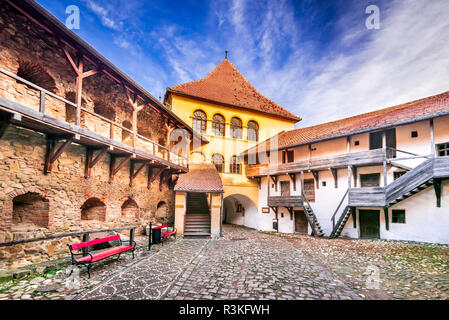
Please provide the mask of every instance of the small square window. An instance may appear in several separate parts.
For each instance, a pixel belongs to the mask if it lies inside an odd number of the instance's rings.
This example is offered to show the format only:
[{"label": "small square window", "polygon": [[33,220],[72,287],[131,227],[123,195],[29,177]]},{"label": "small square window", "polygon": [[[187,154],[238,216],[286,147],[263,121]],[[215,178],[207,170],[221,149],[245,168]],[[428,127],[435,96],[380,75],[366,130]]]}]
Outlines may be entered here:
[{"label": "small square window", "polygon": [[284,218],[284,213],[281,213],[281,218]]},{"label": "small square window", "polygon": [[418,137],[418,132],[416,131],[412,131],[411,133],[411,137],[414,138]]},{"label": "small square window", "polygon": [[358,146],[360,144],[359,140],[356,140],[354,144],[356,145],[354,146]]},{"label": "small square window", "polygon": [[392,210],[392,223],[405,223],[405,210],[401,209],[399,210]]},{"label": "small square window", "polygon": [[325,187],[326,187],[326,181],[322,181],[322,186]]}]

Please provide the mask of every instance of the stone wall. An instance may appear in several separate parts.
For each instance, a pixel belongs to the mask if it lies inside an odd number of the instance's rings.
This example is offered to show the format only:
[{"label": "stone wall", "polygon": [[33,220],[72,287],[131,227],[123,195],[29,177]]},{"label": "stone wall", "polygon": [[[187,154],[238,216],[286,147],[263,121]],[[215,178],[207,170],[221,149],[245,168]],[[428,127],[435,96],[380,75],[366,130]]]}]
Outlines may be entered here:
[{"label": "stone wall", "polygon": [[[129,186],[129,164],[120,170],[112,183],[108,183],[110,158],[106,157],[93,167],[90,179],[84,179],[85,147],[75,144],[70,145],[54,164],[51,174],[44,175],[43,170],[46,148],[45,135],[10,125],[0,142],[0,242],[47,236],[54,234],[128,226],[136,226],[138,235],[150,221],[156,221],[157,206],[162,200],[167,204],[169,215],[164,221],[172,219],[174,207],[174,194],[165,181],[159,191],[159,179],[155,179],[148,191],[146,169],[142,171],[134,181],[133,187]],[[33,78],[33,68],[37,68],[44,77],[35,77],[36,84],[44,86],[51,84],[50,90],[62,98],[75,102],[75,73],[55,38],[2,1],[0,5],[0,67],[15,74],[19,72]],[[132,112],[124,88],[102,71],[83,80],[82,106],[91,112],[97,112],[128,128],[132,122]],[[79,242],[80,237],[59,239],[0,248],[0,270],[12,269],[32,263],[55,259],[68,255],[67,243]],[[19,103],[34,110],[39,111],[40,92],[1,73],[0,78],[0,96]],[[165,118],[149,106],[138,112],[138,132],[151,140],[166,145],[167,127]],[[71,123],[75,121],[74,107],[46,95],[46,115]],[[110,137],[110,123],[84,111],[81,116],[81,126],[104,136]],[[113,139],[130,145],[133,139],[116,125],[113,130]],[[153,147],[151,143],[138,139],[136,148],[153,153]],[[84,72],[93,69],[94,65],[84,60]],[[164,151],[156,149],[156,155],[161,156]],[[74,52],[67,49],[74,57]]]},{"label": "stone wall", "polygon": [[[157,222],[157,206],[162,201],[168,204],[170,217],[174,214],[174,193],[164,181],[162,191],[159,191],[159,179],[154,179],[149,190],[147,188],[147,173],[145,168],[135,179],[133,187],[129,187],[129,164],[120,170],[111,184],[108,183],[109,173],[109,158],[106,157],[92,169],[92,176],[88,179],[84,179],[85,147],[72,143],[54,164],[52,172],[46,176],[43,172],[46,145],[44,135],[30,130],[10,126],[0,141],[0,242],[47,236],[53,234],[129,226],[137,226],[136,233],[141,235],[150,221]],[[68,255],[67,243],[80,242],[80,237],[37,242],[0,248],[0,270],[11,269],[33,263],[55,259]],[[20,201],[25,202],[31,194],[41,201],[38,207],[31,205],[32,213],[47,211],[47,227],[40,222],[28,220],[28,223],[18,223],[14,220],[15,206]],[[94,206],[94,210],[99,208],[104,215],[104,220],[98,216],[88,220],[82,220],[82,212],[87,201],[96,204],[100,201],[104,206]],[[93,201],[88,199],[97,198]]]}]

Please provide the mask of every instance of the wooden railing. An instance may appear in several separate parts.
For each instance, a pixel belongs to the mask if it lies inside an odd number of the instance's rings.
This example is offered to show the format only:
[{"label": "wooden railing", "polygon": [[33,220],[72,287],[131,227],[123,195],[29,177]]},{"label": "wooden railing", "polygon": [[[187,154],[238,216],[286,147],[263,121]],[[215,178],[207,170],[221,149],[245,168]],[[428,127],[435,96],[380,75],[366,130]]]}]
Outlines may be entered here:
[{"label": "wooden railing", "polygon": [[341,154],[327,157],[313,158],[309,160],[282,164],[278,163],[253,165],[246,165],[246,175],[249,177],[262,176],[270,174],[284,174],[310,170],[326,170],[330,168],[343,168],[349,165],[354,165],[358,166],[363,165],[376,164],[381,163],[386,160],[386,149],[377,149],[373,150],[370,150],[358,152]]},{"label": "wooden railing", "polygon": [[303,203],[303,199],[302,197],[298,195],[299,196],[269,196],[268,199],[268,206],[271,207],[302,207]]},{"label": "wooden railing", "polygon": [[[48,115],[46,108],[46,98],[47,96],[55,99],[65,104],[65,108],[75,108],[77,117],[76,122],[81,127],[80,121],[81,113],[88,114],[108,124],[109,126],[109,138],[114,141],[114,129],[118,127],[122,132],[126,132],[136,137],[139,142],[149,143],[152,154],[157,157],[167,161],[184,167],[188,167],[188,157],[182,156],[172,152],[168,148],[157,143],[148,138],[141,135],[128,128],[125,127],[118,123],[74,103],[53,93],[6,70],[0,67],[0,73],[5,75],[13,79],[18,82],[20,82],[39,92],[39,112],[43,115]],[[86,127],[85,129],[95,132],[96,131]],[[134,149],[138,146],[133,145]],[[66,118],[64,121],[68,122]],[[80,112],[77,112],[79,108]]]},{"label": "wooden railing", "polygon": [[344,202],[344,201],[347,197],[349,192],[349,188],[348,188],[345,193],[337,207],[334,213],[331,218],[332,223],[333,227],[333,230],[335,227],[335,218],[341,207]]}]

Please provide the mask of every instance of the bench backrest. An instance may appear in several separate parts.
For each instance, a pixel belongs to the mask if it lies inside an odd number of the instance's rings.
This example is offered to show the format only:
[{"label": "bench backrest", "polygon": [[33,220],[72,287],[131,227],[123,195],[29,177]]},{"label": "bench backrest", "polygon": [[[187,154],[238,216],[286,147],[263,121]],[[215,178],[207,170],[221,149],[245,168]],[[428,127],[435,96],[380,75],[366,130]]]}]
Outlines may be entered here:
[{"label": "bench backrest", "polygon": [[167,228],[168,227],[166,223],[165,225],[157,226],[158,227],[153,227],[153,231],[155,229],[160,229]]},{"label": "bench backrest", "polygon": [[120,239],[120,235],[116,234],[118,235],[109,236],[104,238],[101,238],[84,242],[74,244],[71,246],[73,250],[80,249],[91,246],[101,243],[107,242],[115,240]]}]

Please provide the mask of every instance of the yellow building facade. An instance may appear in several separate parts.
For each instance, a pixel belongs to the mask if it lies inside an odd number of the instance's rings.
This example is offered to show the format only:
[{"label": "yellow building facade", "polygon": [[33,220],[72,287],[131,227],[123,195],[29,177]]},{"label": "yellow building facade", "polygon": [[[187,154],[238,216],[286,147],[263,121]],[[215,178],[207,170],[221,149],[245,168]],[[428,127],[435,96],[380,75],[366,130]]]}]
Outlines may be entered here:
[{"label": "yellow building facade", "polygon": [[258,205],[259,187],[256,181],[246,178],[244,161],[239,157],[244,151],[267,139],[284,131],[293,129],[295,124],[300,119],[262,95],[251,85],[229,61],[225,59],[208,75],[202,79],[173,87],[168,88],[165,97],[165,104],[179,117],[194,128],[203,141],[192,141],[190,153],[190,163],[194,164],[203,163],[210,163],[214,164],[221,178],[224,190],[223,197],[223,222],[240,224],[245,217],[245,210],[252,215],[256,215],[259,210]]}]

